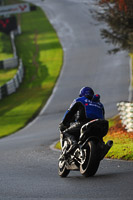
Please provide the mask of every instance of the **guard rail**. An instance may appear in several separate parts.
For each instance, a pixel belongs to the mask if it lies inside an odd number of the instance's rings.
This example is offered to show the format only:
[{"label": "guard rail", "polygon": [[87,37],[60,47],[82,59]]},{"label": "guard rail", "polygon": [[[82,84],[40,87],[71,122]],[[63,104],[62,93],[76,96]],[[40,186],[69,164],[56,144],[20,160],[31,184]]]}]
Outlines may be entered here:
[{"label": "guard rail", "polygon": [[15,92],[16,92],[17,89],[22,81],[24,74],[24,69],[23,64],[21,58],[19,61],[19,65],[18,70],[16,74],[12,79],[2,86],[0,88],[0,99],[1,99]]},{"label": "guard rail", "polygon": [[116,104],[118,105],[117,106],[121,120],[123,125],[127,131],[128,132],[132,132],[133,130],[133,103],[129,102],[120,102]]}]

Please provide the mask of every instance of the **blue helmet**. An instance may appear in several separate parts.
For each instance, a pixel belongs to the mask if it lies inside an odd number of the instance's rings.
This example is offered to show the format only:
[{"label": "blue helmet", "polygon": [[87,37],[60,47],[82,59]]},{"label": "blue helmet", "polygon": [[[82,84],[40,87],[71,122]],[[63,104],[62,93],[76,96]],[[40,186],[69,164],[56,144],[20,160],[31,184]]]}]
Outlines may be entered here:
[{"label": "blue helmet", "polygon": [[93,89],[89,87],[85,87],[81,88],[81,89],[79,93],[79,96],[82,97],[86,97],[90,99],[93,97],[94,93]]}]

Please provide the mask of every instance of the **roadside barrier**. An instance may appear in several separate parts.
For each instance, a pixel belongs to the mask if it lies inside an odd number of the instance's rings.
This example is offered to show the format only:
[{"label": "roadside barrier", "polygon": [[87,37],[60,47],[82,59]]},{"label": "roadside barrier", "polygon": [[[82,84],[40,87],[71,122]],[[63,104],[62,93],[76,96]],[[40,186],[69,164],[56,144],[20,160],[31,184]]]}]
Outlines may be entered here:
[{"label": "roadside barrier", "polygon": [[15,68],[19,65],[16,75],[9,81],[7,83],[0,87],[0,99],[2,99],[7,96],[15,92],[16,92],[17,88],[21,85],[20,84],[22,81],[24,74],[24,69],[23,64],[21,59],[18,59],[15,43],[15,35],[19,34],[21,33],[19,29],[18,29],[14,31],[12,31],[10,32],[11,44],[12,44],[13,54],[13,58],[10,58],[3,61],[0,61],[0,69],[10,69]]},{"label": "roadside barrier", "polygon": [[121,120],[123,125],[127,131],[128,132],[132,132],[133,130],[133,103],[127,102],[119,102],[121,103],[117,103],[117,106]]},{"label": "roadside barrier", "polygon": [[12,79],[2,86],[0,88],[0,99],[1,99],[15,92],[16,92],[17,89],[22,81],[24,74],[24,69],[23,64],[21,58],[19,61],[19,65],[18,70],[16,74]]},{"label": "roadside barrier", "polygon": [[12,57],[14,58],[10,58],[3,61],[1,61],[0,68],[1,69],[9,69],[16,68],[18,65],[18,58],[16,57],[17,58]]}]

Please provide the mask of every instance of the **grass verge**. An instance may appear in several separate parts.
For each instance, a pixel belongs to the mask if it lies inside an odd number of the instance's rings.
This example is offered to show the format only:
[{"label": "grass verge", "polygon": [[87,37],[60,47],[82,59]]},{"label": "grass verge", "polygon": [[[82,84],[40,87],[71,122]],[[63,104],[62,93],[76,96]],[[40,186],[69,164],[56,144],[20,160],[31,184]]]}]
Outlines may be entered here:
[{"label": "grass verge", "polygon": [[122,125],[120,118],[118,116],[113,119],[114,123],[115,122],[113,126],[111,127],[110,128],[108,134],[104,138],[105,141],[109,140],[113,140],[114,144],[113,146],[108,153],[106,157],[111,158],[120,159],[129,160],[133,160],[133,132],[129,132],[129,134]]},{"label": "grass verge", "polygon": [[[22,34],[16,38],[16,44],[18,55],[21,59],[22,58],[25,69],[25,74],[23,82],[17,92],[7,97],[0,101],[0,137],[3,137],[15,132],[25,126],[29,121],[35,117],[44,105],[50,95],[59,75],[62,64],[63,52],[58,38],[56,33],[41,9],[37,7],[36,11],[25,13],[21,15],[21,24]],[[20,2],[20,1],[15,0],[15,3]]]},{"label": "grass verge", "polygon": [[16,67],[15,69],[5,70],[0,70],[0,86],[4,85],[5,83],[13,78],[17,71]]},{"label": "grass verge", "polygon": [[[120,159],[127,160],[133,160],[133,132],[127,133],[125,129],[122,126],[121,121],[118,116],[111,119],[110,118],[109,123],[110,127],[108,133],[104,138],[104,141],[107,142],[109,140],[113,140],[114,143],[112,148],[110,150],[106,156],[106,158]],[[55,148],[60,149],[61,149],[60,142],[58,142],[55,146]]]},{"label": "grass verge", "polygon": [[2,61],[11,57],[13,57],[12,48],[10,38],[10,36],[5,34],[5,33],[0,32],[0,61]]}]

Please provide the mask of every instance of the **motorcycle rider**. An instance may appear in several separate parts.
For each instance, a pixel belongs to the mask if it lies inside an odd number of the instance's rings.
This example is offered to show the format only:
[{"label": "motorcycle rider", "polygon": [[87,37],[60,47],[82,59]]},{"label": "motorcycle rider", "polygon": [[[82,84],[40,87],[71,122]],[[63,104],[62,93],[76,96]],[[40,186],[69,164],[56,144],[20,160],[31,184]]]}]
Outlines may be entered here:
[{"label": "motorcycle rider", "polygon": [[88,87],[82,87],[79,93],[79,98],[74,99],[74,100],[67,111],[66,112],[61,123],[60,122],[59,128],[61,132],[63,135],[63,139],[67,138],[69,140],[71,148],[69,149],[69,153],[75,150],[75,149],[78,145],[78,141],[80,134],[80,130],[83,125],[88,122],[95,119],[104,119],[104,114],[105,114],[103,105],[100,101],[100,95],[94,95],[94,92],[92,88]]}]

